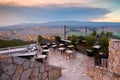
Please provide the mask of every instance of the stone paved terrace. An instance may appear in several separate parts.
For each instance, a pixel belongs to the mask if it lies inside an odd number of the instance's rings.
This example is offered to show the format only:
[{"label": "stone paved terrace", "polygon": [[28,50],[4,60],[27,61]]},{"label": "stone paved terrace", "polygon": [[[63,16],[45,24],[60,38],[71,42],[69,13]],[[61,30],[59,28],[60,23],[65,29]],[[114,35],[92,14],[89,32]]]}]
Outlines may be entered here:
[{"label": "stone paved terrace", "polygon": [[48,60],[47,60],[49,64],[57,66],[62,67],[62,76],[57,80],[91,80],[91,78],[87,76],[86,71],[87,67],[85,66],[93,66],[93,58],[87,56],[79,53],[80,52],[75,52],[75,55],[71,58],[73,59],[69,59],[62,56],[64,55],[62,55],[58,52],[54,52],[51,48],[50,51],[50,52]]}]

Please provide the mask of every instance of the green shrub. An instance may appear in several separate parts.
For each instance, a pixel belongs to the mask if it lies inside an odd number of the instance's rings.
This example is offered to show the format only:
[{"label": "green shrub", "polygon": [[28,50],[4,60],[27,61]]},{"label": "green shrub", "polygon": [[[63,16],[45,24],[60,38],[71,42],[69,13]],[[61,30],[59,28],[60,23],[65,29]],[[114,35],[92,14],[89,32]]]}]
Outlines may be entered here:
[{"label": "green shrub", "polygon": [[81,40],[85,40],[85,36],[78,36],[78,39]]},{"label": "green shrub", "polygon": [[18,46],[27,45],[31,43],[31,42],[24,41],[20,40],[0,40],[0,48],[10,47],[14,46]]},{"label": "green shrub", "polygon": [[97,34],[97,32],[95,30],[90,34],[95,37]]},{"label": "green shrub", "polygon": [[75,46],[76,44],[76,42],[78,38],[78,36],[74,35],[73,34],[70,38],[71,43],[70,44]]},{"label": "green shrub", "polygon": [[101,37],[99,40],[99,44],[101,47],[101,52],[106,53],[108,53],[109,39],[106,37]]},{"label": "green shrub", "polygon": [[94,46],[95,41],[95,37],[91,36],[87,36],[86,39],[86,45],[88,49],[92,49],[93,44]]},{"label": "green shrub", "polygon": [[56,42],[60,42],[61,38],[60,36],[55,36],[55,38]]},{"label": "green shrub", "polygon": [[39,43],[43,43],[42,42],[44,38],[40,35],[39,35],[37,39]]}]

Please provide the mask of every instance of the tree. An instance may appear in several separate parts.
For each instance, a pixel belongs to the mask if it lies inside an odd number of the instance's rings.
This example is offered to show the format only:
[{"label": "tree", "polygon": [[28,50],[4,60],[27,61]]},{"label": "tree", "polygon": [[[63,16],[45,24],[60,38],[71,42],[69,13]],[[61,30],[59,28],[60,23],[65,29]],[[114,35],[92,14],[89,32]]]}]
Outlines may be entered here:
[{"label": "tree", "polygon": [[85,40],[85,36],[78,36],[78,39],[81,40]]},{"label": "tree", "polygon": [[72,35],[70,39],[71,43],[70,44],[75,46],[76,44],[76,42],[78,37],[76,35]]},{"label": "tree", "polygon": [[55,40],[58,42],[60,42],[61,38],[60,36],[55,36]]},{"label": "tree", "polygon": [[95,37],[91,36],[87,36],[86,39],[86,45],[88,49],[92,49],[93,44],[94,46],[95,41]]},{"label": "tree", "polygon": [[113,33],[111,32],[107,32],[106,35],[106,37],[111,38]]},{"label": "tree", "polygon": [[90,34],[95,37],[97,34],[97,32],[95,30]]},{"label": "tree", "polygon": [[37,39],[39,43],[43,43],[42,42],[44,38],[40,35],[39,35]]},{"label": "tree", "polygon": [[99,44],[101,47],[101,52],[105,53],[106,55],[108,52],[109,40],[107,37],[101,37],[99,40]]},{"label": "tree", "polygon": [[103,30],[100,34],[101,37],[105,36],[105,32],[104,34]]}]

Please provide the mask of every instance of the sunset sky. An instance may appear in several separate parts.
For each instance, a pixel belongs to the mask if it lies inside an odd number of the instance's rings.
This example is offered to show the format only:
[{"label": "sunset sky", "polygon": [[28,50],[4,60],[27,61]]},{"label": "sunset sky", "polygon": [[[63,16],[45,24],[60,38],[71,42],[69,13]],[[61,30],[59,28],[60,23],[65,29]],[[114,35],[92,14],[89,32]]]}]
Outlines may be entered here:
[{"label": "sunset sky", "polygon": [[39,23],[51,21],[65,21],[70,20],[81,21],[85,21],[102,22],[120,22],[120,0],[0,0],[0,25],[2,26],[15,24],[24,23]]}]

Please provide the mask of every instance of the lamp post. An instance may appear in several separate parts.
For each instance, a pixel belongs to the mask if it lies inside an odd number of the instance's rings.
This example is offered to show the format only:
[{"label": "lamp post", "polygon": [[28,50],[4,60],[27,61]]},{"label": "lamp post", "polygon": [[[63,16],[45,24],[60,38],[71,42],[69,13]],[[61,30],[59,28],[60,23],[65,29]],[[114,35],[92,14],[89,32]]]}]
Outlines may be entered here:
[{"label": "lamp post", "polygon": [[85,37],[87,33],[87,26],[85,26]]},{"label": "lamp post", "polygon": [[66,26],[64,24],[64,39],[66,39]]}]

